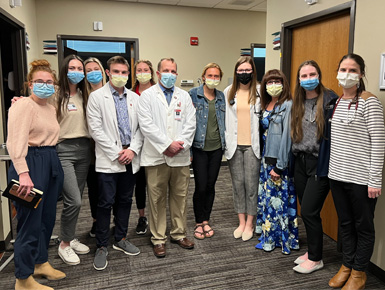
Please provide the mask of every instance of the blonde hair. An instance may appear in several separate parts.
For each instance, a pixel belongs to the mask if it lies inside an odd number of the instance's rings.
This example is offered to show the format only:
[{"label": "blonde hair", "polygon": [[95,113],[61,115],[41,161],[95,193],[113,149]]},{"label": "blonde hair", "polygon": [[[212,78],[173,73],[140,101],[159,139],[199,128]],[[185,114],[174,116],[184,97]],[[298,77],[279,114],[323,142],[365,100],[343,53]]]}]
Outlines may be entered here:
[{"label": "blonde hair", "polygon": [[220,79],[222,79],[223,73],[223,72],[218,64],[214,63],[209,63],[204,67],[201,77],[203,78],[205,75],[206,71],[210,68],[215,68],[219,70],[220,74]]},{"label": "blonde hair", "polygon": [[[90,63],[94,62],[97,63],[100,68],[102,75],[102,85],[105,85],[106,83],[106,76],[105,71],[102,64],[101,64],[100,60],[94,57],[91,57],[84,61],[84,66],[85,68],[87,64]],[[86,84],[86,86],[85,91],[88,97],[92,91],[92,89],[91,84],[90,84],[87,79]],[[86,70],[85,73],[86,74],[87,74]]]}]

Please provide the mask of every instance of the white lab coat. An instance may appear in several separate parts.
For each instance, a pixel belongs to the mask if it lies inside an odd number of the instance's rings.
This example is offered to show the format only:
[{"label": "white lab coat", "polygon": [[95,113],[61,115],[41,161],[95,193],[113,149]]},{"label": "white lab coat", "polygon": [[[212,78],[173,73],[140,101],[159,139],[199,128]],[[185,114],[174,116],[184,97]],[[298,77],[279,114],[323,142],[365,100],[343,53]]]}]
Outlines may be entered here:
[{"label": "white lab coat", "polygon": [[[96,172],[111,173],[126,172],[126,167],[118,162],[119,153],[122,149],[117,120],[116,109],[113,97],[108,83],[90,94],[87,106],[87,119],[90,134],[95,141],[96,167]],[[126,89],[127,95],[127,104],[131,134],[131,143],[129,149],[136,153],[132,161],[132,168],[134,174],[140,169],[140,153],[143,141],[143,137],[139,129],[139,125],[137,116],[138,102],[139,96],[135,93]]]},{"label": "white lab coat", "polygon": [[[234,100],[235,103],[231,106],[228,101],[228,94],[230,90],[231,86],[228,86],[224,91],[226,102],[225,127],[226,127],[225,132],[226,149],[225,150],[224,155],[228,160],[232,158],[236,150],[237,146],[237,131],[238,127],[237,108],[237,101],[235,97]],[[255,156],[259,159],[261,159],[260,149],[259,120],[261,108],[260,107],[260,98],[258,97],[255,105],[250,105],[251,131],[251,146],[253,150]]]},{"label": "white lab coat", "polygon": [[[159,85],[160,84],[156,84],[143,92],[140,97],[138,115],[140,125],[140,129],[144,137],[144,141],[141,156],[141,166],[153,166],[165,163],[170,167],[187,166],[190,164],[190,153],[189,149],[192,144],[195,132],[196,126],[195,110],[190,95],[180,88],[174,87],[174,93],[170,105],[168,105],[164,94]],[[163,153],[173,141],[184,141],[183,145],[184,149],[174,157],[167,157]]]}]

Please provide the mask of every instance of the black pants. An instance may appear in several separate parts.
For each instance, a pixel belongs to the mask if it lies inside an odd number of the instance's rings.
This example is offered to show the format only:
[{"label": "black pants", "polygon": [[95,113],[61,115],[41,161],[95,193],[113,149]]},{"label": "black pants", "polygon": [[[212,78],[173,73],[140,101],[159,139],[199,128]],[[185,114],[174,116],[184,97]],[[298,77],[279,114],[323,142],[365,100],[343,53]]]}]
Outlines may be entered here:
[{"label": "black pants", "polygon": [[97,211],[97,207],[99,195],[98,190],[98,179],[97,174],[95,170],[95,164],[90,164],[88,172],[87,179],[88,194],[91,213],[92,218],[96,219],[97,215],[96,213]]},{"label": "black pants", "polygon": [[375,239],[374,214],[377,198],[373,199],[368,197],[368,187],[365,185],[360,185],[351,183],[347,183],[334,180],[330,180],[333,197],[339,219],[340,227],[340,237],[342,241],[343,264],[348,268],[352,268],[357,271],[365,271],[369,264],[373,252]]},{"label": "black pants", "polygon": [[329,179],[326,177],[316,177],[316,172],[318,159],[311,154],[303,153],[299,153],[295,160],[295,167],[294,178],[295,186],[301,207],[301,216],[305,226],[308,244],[308,256],[311,261],[319,261],[322,259],[323,241],[323,234],[322,221],[320,214],[325,200],[329,191]]},{"label": "black pants", "polygon": [[138,210],[143,209],[146,207],[146,182],[145,167],[140,167],[140,169],[137,173],[136,176],[135,195],[136,202],[137,208]]},{"label": "black pants", "polygon": [[201,223],[209,220],[213,205],[215,196],[215,185],[219,173],[223,151],[219,149],[212,151],[203,151],[194,147],[192,148],[193,156],[192,164],[194,173],[195,189],[193,199],[193,204],[196,223]]}]

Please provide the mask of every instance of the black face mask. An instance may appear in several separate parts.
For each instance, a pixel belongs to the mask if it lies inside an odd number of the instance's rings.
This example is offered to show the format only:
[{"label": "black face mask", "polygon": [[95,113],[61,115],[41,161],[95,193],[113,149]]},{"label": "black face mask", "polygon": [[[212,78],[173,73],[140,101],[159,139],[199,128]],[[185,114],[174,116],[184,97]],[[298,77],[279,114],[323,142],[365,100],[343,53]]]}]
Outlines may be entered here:
[{"label": "black face mask", "polygon": [[252,79],[253,75],[253,73],[240,73],[242,74],[237,73],[237,80],[244,85],[248,84]]}]

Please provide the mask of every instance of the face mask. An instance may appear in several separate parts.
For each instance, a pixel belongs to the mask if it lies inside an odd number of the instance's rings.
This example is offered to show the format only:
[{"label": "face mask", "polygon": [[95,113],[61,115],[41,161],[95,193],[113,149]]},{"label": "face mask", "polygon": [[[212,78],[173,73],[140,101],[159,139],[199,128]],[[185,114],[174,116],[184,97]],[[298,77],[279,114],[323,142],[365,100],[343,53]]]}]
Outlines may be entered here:
[{"label": "face mask", "polygon": [[237,80],[244,85],[248,84],[252,79],[253,75],[253,73],[240,73],[242,74],[237,73],[236,76],[237,76]]},{"label": "face mask", "polygon": [[69,80],[72,84],[77,84],[83,80],[84,78],[84,72],[78,72],[73,71],[72,73],[72,71],[67,73],[67,76]]},{"label": "face mask", "polygon": [[210,79],[205,79],[205,83],[206,85],[209,89],[213,89],[217,87],[220,83],[220,80]]},{"label": "face mask", "polygon": [[86,75],[87,80],[92,84],[97,84],[101,82],[103,78],[102,73],[100,70],[93,70],[95,71],[88,72]]},{"label": "face mask", "polygon": [[53,95],[55,92],[55,90],[54,85],[50,85],[44,84],[41,86],[34,83],[33,86],[33,92],[38,98],[42,99],[46,99]]},{"label": "face mask", "polygon": [[140,84],[147,84],[151,79],[151,73],[138,73],[140,74],[136,74],[136,77]]},{"label": "face mask", "polygon": [[161,73],[161,81],[162,85],[166,88],[172,88],[174,85],[176,81],[176,75],[175,75],[171,73]]},{"label": "face mask", "polygon": [[268,94],[272,97],[277,97],[281,94],[283,89],[283,85],[281,84],[272,84],[270,85],[266,85],[266,90]]},{"label": "face mask", "polygon": [[357,85],[360,81],[359,74],[354,73],[350,73],[338,72],[337,78],[339,82],[339,83],[343,88],[347,88],[345,89],[351,88],[355,85]]},{"label": "face mask", "polygon": [[111,83],[115,86],[115,87],[120,88],[126,85],[126,84],[128,80],[128,76],[115,75],[111,75],[110,78]]},{"label": "face mask", "polygon": [[314,90],[319,84],[319,80],[318,77],[310,79],[302,80],[300,82],[301,88],[302,86],[305,90],[310,91]]}]

